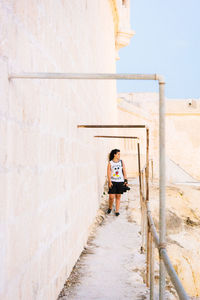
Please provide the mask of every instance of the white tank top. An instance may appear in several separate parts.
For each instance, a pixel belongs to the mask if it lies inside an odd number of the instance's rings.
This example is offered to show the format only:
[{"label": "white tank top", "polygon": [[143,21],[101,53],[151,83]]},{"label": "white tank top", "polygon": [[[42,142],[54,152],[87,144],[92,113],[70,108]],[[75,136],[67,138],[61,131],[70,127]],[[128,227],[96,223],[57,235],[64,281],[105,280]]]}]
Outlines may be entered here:
[{"label": "white tank top", "polygon": [[122,161],[120,160],[117,162],[115,162],[111,160],[110,162],[111,168],[111,181],[118,182],[123,182],[124,180],[124,178],[122,170]]}]

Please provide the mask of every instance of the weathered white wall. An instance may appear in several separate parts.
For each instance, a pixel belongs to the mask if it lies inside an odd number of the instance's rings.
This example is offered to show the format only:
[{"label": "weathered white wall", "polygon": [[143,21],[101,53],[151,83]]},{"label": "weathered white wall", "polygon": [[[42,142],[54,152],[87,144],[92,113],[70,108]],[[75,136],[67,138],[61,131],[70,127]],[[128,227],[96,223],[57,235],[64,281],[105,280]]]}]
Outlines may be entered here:
[{"label": "weathered white wall", "polygon": [[[191,181],[200,180],[199,172],[200,164],[199,158],[200,146],[199,148],[200,142],[199,134],[200,122],[199,118],[200,114],[200,100],[198,99],[191,101],[192,105],[189,105],[190,99],[166,99],[166,152],[167,158],[166,162],[167,168],[167,176],[169,181],[178,182]],[[158,113],[159,101],[157,93],[131,93],[129,94],[120,94],[118,102],[118,113],[120,122],[132,122],[132,124],[139,124],[144,123],[148,125],[150,129],[150,156],[154,161],[154,175],[158,178],[158,167],[159,163],[158,159],[159,143],[159,132]],[[129,154],[128,159],[133,168],[137,169],[137,162],[131,163],[131,157]]]},{"label": "weathered white wall", "polygon": [[1,201],[0,214],[1,219],[0,252],[0,298],[5,300],[18,299],[56,299],[56,298],[79,255],[87,239],[88,229],[94,218],[103,188],[106,170],[106,155],[114,143],[107,141],[94,141],[93,134],[102,134],[102,130],[77,129],[77,124],[113,124],[117,122],[115,81],[26,80],[22,79],[8,81],[8,72],[115,72],[115,35],[112,9],[109,0],[68,0],[62,1],[46,0],[42,1],[8,0],[0,2],[1,36],[0,65],[0,138],[0,163],[1,167],[0,180]]},{"label": "weathered white wall", "polygon": [[[140,143],[140,152],[141,168],[143,168],[146,163],[146,128],[134,128],[132,129],[123,129],[122,131],[124,136],[131,136],[138,137],[138,139],[123,139],[121,143],[122,159],[124,159],[127,171],[129,177],[138,177],[138,151],[137,144]],[[138,107],[137,107],[130,103],[125,99],[126,95],[125,93],[124,98],[118,98],[117,102],[118,106],[118,120],[119,124],[134,125],[146,125],[151,129],[149,130],[150,136],[150,141],[151,141],[153,137],[152,134],[152,130],[153,126],[151,116],[149,113]],[[152,151],[152,144],[150,143],[150,154]]]},{"label": "weathered white wall", "polygon": [[167,151],[169,158],[182,168],[190,175],[196,180],[200,180],[200,173],[199,175],[200,163],[199,157],[200,149],[200,137],[199,133],[200,123],[200,99],[193,100],[192,105],[189,105],[190,100],[186,99],[175,99],[167,101],[166,122],[167,134],[166,138],[168,142],[167,145]]}]

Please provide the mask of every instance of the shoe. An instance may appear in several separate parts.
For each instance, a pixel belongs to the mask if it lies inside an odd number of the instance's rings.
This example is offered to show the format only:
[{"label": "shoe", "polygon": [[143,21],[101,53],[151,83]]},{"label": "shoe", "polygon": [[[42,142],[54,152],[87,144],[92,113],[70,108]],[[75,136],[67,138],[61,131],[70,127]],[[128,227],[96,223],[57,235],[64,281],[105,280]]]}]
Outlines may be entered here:
[{"label": "shoe", "polygon": [[118,212],[116,212],[115,215],[118,216],[121,214]]},{"label": "shoe", "polygon": [[110,214],[112,210],[109,208],[107,210],[107,214]]}]

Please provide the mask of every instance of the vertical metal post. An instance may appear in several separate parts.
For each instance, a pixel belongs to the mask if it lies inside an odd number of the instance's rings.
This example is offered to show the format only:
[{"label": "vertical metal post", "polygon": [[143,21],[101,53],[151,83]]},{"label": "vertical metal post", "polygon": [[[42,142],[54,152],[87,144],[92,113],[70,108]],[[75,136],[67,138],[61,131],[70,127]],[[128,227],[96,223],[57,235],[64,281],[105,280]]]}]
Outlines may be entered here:
[{"label": "vertical metal post", "polygon": [[151,169],[152,175],[151,180],[153,184],[154,175],[153,164],[153,160],[151,160]]},{"label": "vertical metal post", "polygon": [[141,253],[145,252],[144,251],[144,210],[143,205],[142,190],[142,186],[141,169],[140,152],[140,145],[141,144],[137,143],[138,160],[138,165],[139,181],[139,185],[140,199],[141,215],[141,234],[142,238]]},{"label": "vertical metal post", "polygon": [[[159,212],[159,236],[160,250],[165,244],[165,234],[166,230],[165,211],[165,102],[164,89],[165,85],[163,81],[159,81],[159,176],[160,180],[159,187],[160,185],[159,192],[159,205],[160,203]],[[159,298],[160,300],[164,300],[165,298],[165,268],[164,263],[160,255],[159,275],[160,279],[159,284]]]},{"label": "vertical metal post", "polygon": [[149,277],[150,273],[149,275],[150,267],[149,269],[150,265],[150,248],[149,250],[150,246],[150,235],[149,231],[150,231],[149,227],[149,223],[147,219],[147,230],[146,234],[147,242],[146,260],[146,284],[148,288],[149,286],[149,281],[150,275]]},{"label": "vertical metal post", "polygon": [[143,171],[141,171],[141,187],[142,195],[142,199],[143,201],[144,191],[144,184]]},{"label": "vertical metal post", "polygon": [[146,179],[146,201],[149,201],[149,128],[146,128],[146,173],[145,171]]},{"label": "vertical metal post", "polygon": [[150,259],[149,242],[149,225],[147,213],[147,206],[146,204],[149,200],[149,128],[146,128],[146,164],[145,173],[146,183],[145,181],[146,187],[145,204],[145,208],[146,216],[145,214],[146,222],[146,239],[147,237],[146,245],[147,243],[146,262],[147,267],[146,274],[146,283],[148,287],[149,285],[149,269]]},{"label": "vertical metal post", "polygon": [[141,194],[142,198],[141,200],[142,208],[142,249],[141,249],[143,253],[145,249],[145,220],[146,222],[145,213],[144,198],[144,182],[143,169],[141,172],[141,186],[142,196]]},{"label": "vertical metal post", "polygon": [[141,199],[141,169],[140,154],[140,145],[141,144],[137,143],[137,147],[138,157],[138,169],[139,179],[139,183],[140,197],[140,201]]},{"label": "vertical metal post", "polygon": [[150,233],[150,300],[154,300],[154,246],[153,237],[150,231],[149,235]]}]

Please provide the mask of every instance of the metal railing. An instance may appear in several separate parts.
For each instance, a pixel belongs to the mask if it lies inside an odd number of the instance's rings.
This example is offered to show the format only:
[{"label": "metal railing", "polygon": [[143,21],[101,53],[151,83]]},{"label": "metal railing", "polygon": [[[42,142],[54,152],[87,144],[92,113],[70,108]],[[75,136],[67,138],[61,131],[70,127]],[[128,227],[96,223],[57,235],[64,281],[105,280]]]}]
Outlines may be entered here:
[{"label": "metal railing", "polygon": [[[171,277],[170,277],[175,286],[180,297],[180,299],[189,299],[184,290],[175,272],[170,264],[165,248],[165,226],[166,228],[165,219],[165,81],[163,76],[159,74],[114,74],[104,73],[100,74],[90,73],[48,73],[41,72],[37,73],[12,73],[7,75],[10,83],[15,79],[58,79],[93,80],[154,80],[158,82],[159,86],[159,243],[158,238],[155,228],[150,212],[148,204],[149,198],[149,161],[148,157],[149,153],[149,149],[147,149],[147,163],[144,174],[146,181],[144,184],[144,179],[140,178],[140,193],[142,198],[142,202],[146,211],[146,216],[144,220],[146,219],[147,232],[149,232],[148,236],[152,237],[156,245],[159,249],[160,257],[159,290],[159,300],[165,300],[165,270],[164,263],[167,270]],[[149,138],[147,129],[147,131],[147,145]],[[139,175],[141,178],[141,174],[139,171]],[[145,188],[145,195],[144,193]]]},{"label": "metal railing", "polygon": [[[140,171],[140,155],[138,155],[139,179],[140,204],[141,210],[141,236],[142,234],[141,251],[142,253],[146,253],[146,272],[145,281],[147,286],[150,287],[150,299],[153,300],[155,299],[155,292],[154,287],[155,285],[154,280],[155,276],[154,265],[154,253],[155,245],[158,250],[160,260],[162,260],[164,264],[170,279],[173,284],[178,295],[181,300],[189,300],[189,298],[183,287],[181,282],[178,276],[175,271],[166,251],[166,243],[159,243],[159,237],[157,233],[156,229],[151,213],[150,208],[150,204],[147,195],[147,190],[146,186],[148,185],[149,178],[149,174],[148,170],[150,162],[151,164],[151,177],[153,181],[153,162],[151,159]],[[139,144],[138,145],[138,153],[140,153]]]}]

